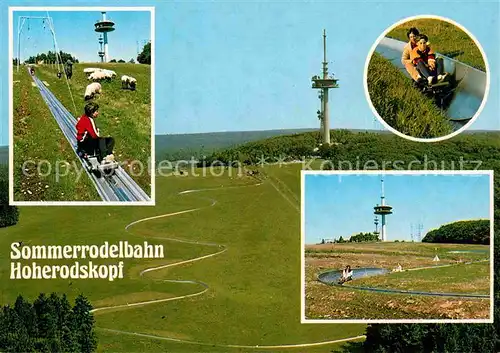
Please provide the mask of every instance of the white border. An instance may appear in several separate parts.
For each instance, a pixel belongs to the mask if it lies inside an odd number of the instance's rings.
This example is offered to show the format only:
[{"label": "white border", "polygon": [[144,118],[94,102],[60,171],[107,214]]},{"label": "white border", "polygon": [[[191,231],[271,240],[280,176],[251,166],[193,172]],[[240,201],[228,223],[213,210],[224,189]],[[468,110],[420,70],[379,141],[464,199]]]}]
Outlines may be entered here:
[{"label": "white border", "polygon": [[[366,99],[373,113],[384,127],[395,134],[408,140],[420,142],[436,142],[446,140],[457,135],[471,126],[481,113],[487,101],[489,95],[490,83],[490,70],[486,54],[477,38],[463,26],[453,20],[445,17],[434,15],[419,15],[405,18],[397,22],[384,31],[377,39],[370,49],[365,62],[363,81],[364,90]],[[473,41],[479,49],[485,63],[486,77],[486,82],[485,93],[478,109],[469,122],[459,129],[445,136],[433,138],[418,138],[403,134],[389,125],[378,113],[374,107],[371,101],[370,95],[368,91],[367,79],[369,62],[379,42],[393,29],[409,21],[416,20],[418,19],[435,19],[447,22],[457,27],[467,34]]]},{"label": "white border", "polygon": [[[59,6],[51,7],[15,7],[8,7],[9,15],[8,23],[9,27],[9,53],[8,57],[9,79],[9,186],[9,205],[22,206],[137,206],[141,205],[146,206],[155,206],[156,198],[156,194],[155,175],[156,171],[155,150],[155,7],[115,7],[111,6],[99,7],[63,7]],[[12,63],[13,57],[13,11],[47,11],[51,12],[58,11],[93,11],[97,12],[101,11],[114,12],[137,11],[150,12],[151,62],[150,72],[151,76],[151,127],[150,176],[151,174],[150,183],[151,187],[150,194],[151,201],[133,201],[129,202],[109,201],[14,201],[14,180],[13,176],[14,168],[14,162],[13,151],[14,147],[13,132],[13,67]]]},{"label": "white border", "polygon": [[[378,171],[321,171],[301,170],[301,250],[301,287],[300,291],[301,299],[301,323],[319,323],[323,324],[328,323],[341,324],[352,323],[360,324],[387,323],[493,323],[494,313],[494,210],[494,191],[493,178],[494,174],[493,170],[466,170],[462,171],[446,170],[426,171],[422,170],[416,171],[386,171],[382,170]],[[490,315],[489,319],[333,319],[329,320],[313,319],[307,319],[305,316],[305,211],[305,190],[304,186],[305,180],[305,175],[341,175],[345,176],[350,175],[446,175],[488,175],[490,181],[489,185],[490,189]]]}]

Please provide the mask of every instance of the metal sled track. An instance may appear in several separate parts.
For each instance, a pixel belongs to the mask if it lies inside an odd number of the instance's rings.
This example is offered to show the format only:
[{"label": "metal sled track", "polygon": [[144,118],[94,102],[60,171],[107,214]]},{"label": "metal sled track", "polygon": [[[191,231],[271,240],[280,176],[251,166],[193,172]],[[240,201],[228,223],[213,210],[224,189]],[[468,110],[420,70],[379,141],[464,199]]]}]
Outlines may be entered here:
[{"label": "metal sled track", "polygon": [[39,78],[31,76],[39,89],[42,97],[46,103],[64,135],[72,147],[73,151],[80,161],[82,167],[92,181],[98,193],[103,201],[131,202],[150,201],[150,198],[124,170],[120,166],[116,169],[114,175],[99,178],[88,170],[84,162],[78,155],[76,151],[76,138],[75,127],[77,120],[72,115],[58,100]]},{"label": "metal sled track", "polygon": [[[445,113],[456,130],[468,123],[478,110],[482,102],[486,92],[487,77],[486,73],[463,63],[442,55],[438,53],[438,56],[443,58],[444,66],[444,70],[452,75],[455,79],[457,83],[453,99]],[[405,42],[386,37],[380,41],[375,50],[378,53],[388,60],[408,77],[410,77],[401,62],[401,58]]]}]

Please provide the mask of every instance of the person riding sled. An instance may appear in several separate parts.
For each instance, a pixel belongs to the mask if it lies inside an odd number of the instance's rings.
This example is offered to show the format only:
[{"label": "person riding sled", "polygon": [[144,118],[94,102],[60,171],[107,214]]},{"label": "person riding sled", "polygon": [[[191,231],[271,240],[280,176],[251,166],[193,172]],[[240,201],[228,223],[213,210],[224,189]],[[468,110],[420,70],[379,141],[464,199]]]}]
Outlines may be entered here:
[{"label": "person riding sled", "polygon": [[99,105],[94,102],[88,102],[84,108],[84,113],[78,120],[76,125],[77,135],[77,151],[79,154],[83,153],[91,156],[96,155],[98,162],[102,164],[102,165],[114,162],[113,150],[115,141],[112,137],[101,137],[99,134],[99,130],[96,126],[94,121],[97,117],[99,113]]},{"label": "person riding sled", "polygon": [[442,58],[437,58],[434,52],[428,42],[428,37],[424,34],[420,34],[418,37],[417,46],[412,51],[410,57],[420,74],[426,79],[428,84],[432,85],[445,79],[448,74],[444,72],[444,63]]},{"label": "person riding sled", "polygon": [[417,82],[421,82],[422,78],[412,61],[411,56],[413,49],[417,47],[417,42],[419,34],[420,34],[418,28],[412,27],[407,31],[408,43],[404,47],[401,59],[401,62],[412,79]]},{"label": "person riding sled", "polygon": [[352,270],[350,266],[351,265],[347,265],[343,271],[339,280],[339,284],[342,284],[346,282],[347,281],[352,280],[353,271]]}]

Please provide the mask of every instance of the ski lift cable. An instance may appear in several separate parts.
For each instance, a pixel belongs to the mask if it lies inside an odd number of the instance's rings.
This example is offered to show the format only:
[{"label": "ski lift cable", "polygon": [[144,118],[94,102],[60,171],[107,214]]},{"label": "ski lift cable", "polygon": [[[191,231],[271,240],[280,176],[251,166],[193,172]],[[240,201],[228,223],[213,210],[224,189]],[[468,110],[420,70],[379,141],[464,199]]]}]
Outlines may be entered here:
[{"label": "ski lift cable", "polygon": [[[52,33],[56,51],[56,61],[59,54],[60,57],[59,49],[58,46],[54,27],[52,21],[48,11],[46,11],[47,15],[48,21],[49,26]],[[75,101],[73,96],[67,75],[66,74],[64,75],[66,82],[69,91],[73,106],[74,110],[74,116],[77,117],[78,113],[76,107]],[[58,65],[58,71],[59,69],[59,63]]]}]

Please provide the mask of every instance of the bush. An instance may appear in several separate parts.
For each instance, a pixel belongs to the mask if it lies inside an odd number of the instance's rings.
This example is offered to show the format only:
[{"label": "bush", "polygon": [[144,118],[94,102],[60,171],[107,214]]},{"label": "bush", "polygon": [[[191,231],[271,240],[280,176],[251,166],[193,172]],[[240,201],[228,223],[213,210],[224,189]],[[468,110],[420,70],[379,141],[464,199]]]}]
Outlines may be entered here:
[{"label": "bush", "polygon": [[427,233],[421,242],[444,243],[454,243],[477,244],[490,244],[490,220],[471,220],[469,221],[460,221],[444,225]]}]

